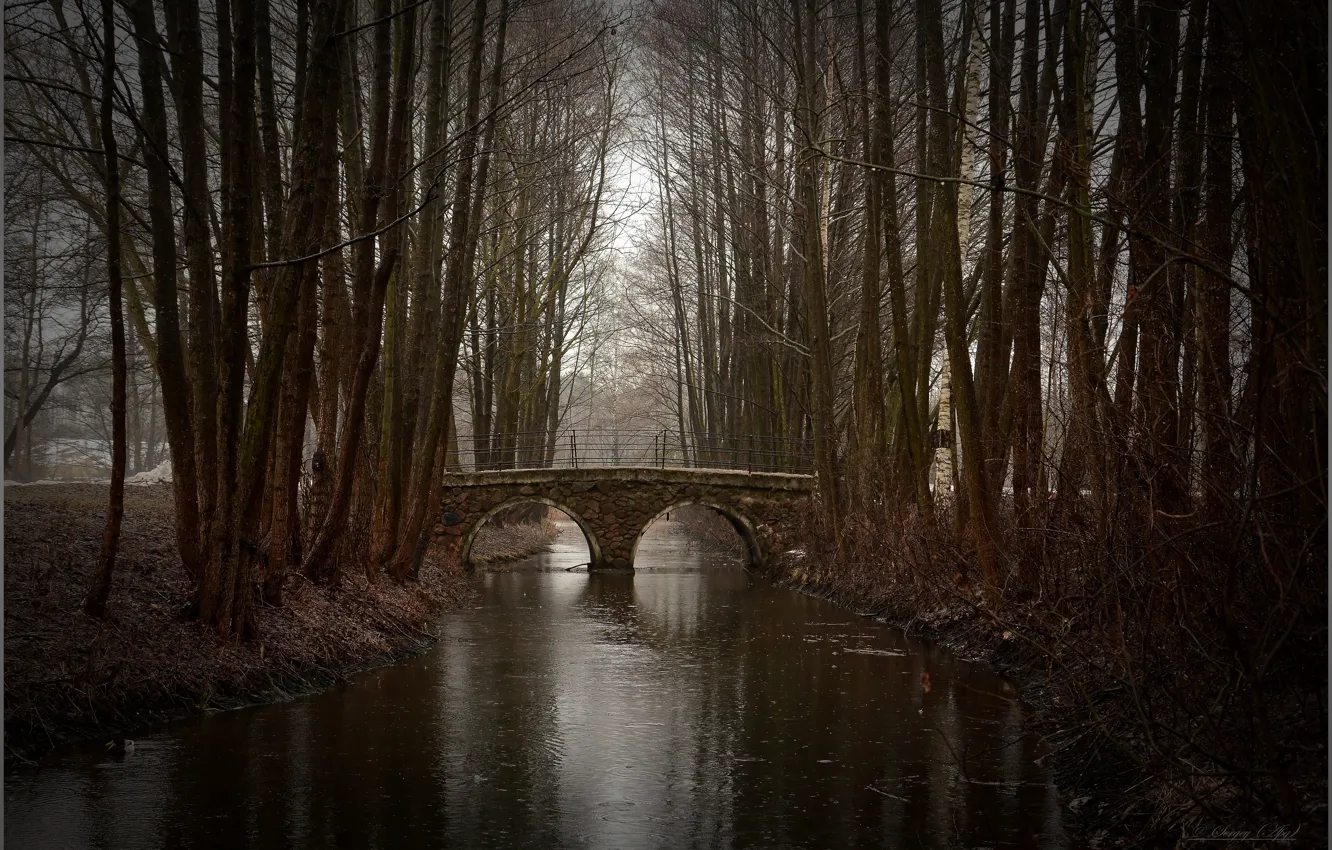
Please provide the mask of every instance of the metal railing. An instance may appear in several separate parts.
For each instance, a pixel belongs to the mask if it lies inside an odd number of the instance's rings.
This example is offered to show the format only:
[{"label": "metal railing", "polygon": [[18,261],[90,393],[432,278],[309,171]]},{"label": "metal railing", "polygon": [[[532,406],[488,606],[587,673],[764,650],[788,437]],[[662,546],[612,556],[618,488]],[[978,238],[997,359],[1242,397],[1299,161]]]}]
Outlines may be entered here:
[{"label": "metal railing", "polygon": [[666,469],[708,469],[809,474],[813,471],[813,445],[810,439],[756,435],[730,435],[682,432],[668,429],[605,430],[601,429],[561,429],[552,433],[547,431],[495,434],[478,442],[474,435],[459,435],[457,467],[467,471],[556,468],[652,467]]}]

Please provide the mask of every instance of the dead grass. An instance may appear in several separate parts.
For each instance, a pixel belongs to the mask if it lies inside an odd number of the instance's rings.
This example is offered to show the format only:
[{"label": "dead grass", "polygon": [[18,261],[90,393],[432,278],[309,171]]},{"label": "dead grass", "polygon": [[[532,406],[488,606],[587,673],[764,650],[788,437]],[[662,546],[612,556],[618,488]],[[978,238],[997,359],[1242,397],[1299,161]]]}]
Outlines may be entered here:
[{"label": "dead grass", "polygon": [[465,599],[469,591],[458,565],[428,556],[418,581],[402,586],[385,580],[369,586],[361,570],[346,570],[340,587],[316,587],[297,574],[289,577],[283,608],[258,607],[257,617],[261,638],[253,643],[223,642],[211,631],[182,616],[192,589],[175,554],[171,485],[127,488],[123,538],[106,621],[99,622],[81,613],[82,600],[98,550],[107,494],[105,484],[12,487],[5,492],[5,760],[31,761],[61,743],[97,735],[127,733],[190,714],[276,700],[327,687],[353,672],[420,651],[433,641],[440,613]]},{"label": "dead grass", "polygon": [[478,531],[470,556],[473,563],[487,566],[505,563],[527,557],[543,551],[559,537],[559,527],[547,518],[539,523],[514,523],[501,526],[488,524]]},{"label": "dead grass", "polygon": [[[789,553],[772,566],[774,580],[937,642],[962,657],[993,664],[1017,680],[1031,730],[1043,736],[1055,752],[1050,762],[1074,828],[1088,846],[1173,846],[1192,829],[1258,830],[1280,824],[1299,828],[1300,846],[1317,846],[1327,831],[1326,585],[1317,571],[1275,590],[1254,553],[1181,536],[1176,552],[1155,552],[1155,562],[1133,557],[1133,549],[1110,551],[1071,528],[1015,529],[1010,524],[1002,542],[1010,561],[1003,605],[997,612],[985,602],[969,556],[946,531],[928,533],[910,519],[859,515],[845,519],[843,564],[813,523],[804,536],[810,545],[805,553]],[[1266,660],[1261,674],[1245,659],[1253,654]],[[1292,825],[1281,813],[1293,808],[1300,813]],[[1235,590],[1223,592],[1226,575],[1233,575]],[[952,519],[944,515],[939,527],[949,530]]]},{"label": "dead grass", "polygon": [[694,535],[701,548],[708,553],[726,557],[743,558],[746,553],[744,541],[724,516],[711,508],[695,505],[688,505],[674,511],[672,518],[679,522]]}]

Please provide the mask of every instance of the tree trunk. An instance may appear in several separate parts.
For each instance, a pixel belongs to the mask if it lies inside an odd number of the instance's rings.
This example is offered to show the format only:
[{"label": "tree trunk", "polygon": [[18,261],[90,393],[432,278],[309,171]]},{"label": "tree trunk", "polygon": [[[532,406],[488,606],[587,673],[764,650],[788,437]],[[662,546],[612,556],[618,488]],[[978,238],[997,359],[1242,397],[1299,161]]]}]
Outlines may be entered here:
[{"label": "tree trunk", "polygon": [[[864,174],[865,208],[864,265],[861,284],[860,316],[855,349],[854,379],[856,468],[858,481],[857,494],[863,503],[870,504],[876,495],[877,473],[883,460],[883,406],[884,392],[880,317],[881,223],[879,181],[874,172]],[[880,164],[880,137],[873,133],[870,118],[870,95],[865,25],[864,0],[857,0],[857,66],[862,95],[860,99],[861,144],[862,154],[874,165]],[[887,98],[887,92],[878,92],[879,98]]]},{"label": "tree trunk", "polygon": [[[385,299],[390,277],[395,271],[401,244],[397,232],[389,231],[381,235],[381,260],[376,268],[371,239],[362,240],[355,254],[353,321],[353,348],[358,354],[349,407],[339,447],[336,480],[330,506],[309,554],[311,572],[322,577],[328,574],[333,546],[345,529],[352,494],[355,466],[365,422],[367,396],[379,353]],[[388,0],[379,0],[375,40],[375,85],[370,166],[366,174],[360,214],[362,233],[371,233],[378,223],[387,170],[399,192],[398,173],[405,144],[409,80],[413,68],[415,7],[409,7],[404,20],[412,23],[413,36],[404,39],[396,88],[390,95],[392,57]],[[390,96],[394,104],[394,138],[388,139]],[[396,208],[396,200],[389,205],[390,212]]]},{"label": "tree trunk", "polygon": [[126,458],[126,355],[124,326],[121,303],[122,276],[120,250],[120,219],[121,193],[118,155],[113,122],[113,93],[115,82],[115,13],[113,0],[102,0],[103,32],[103,68],[100,124],[104,157],[108,243],[107,248],[108,291],[111,328],[113,385],[111,409],[112,421],[112,462],[110,492],[102,545],[84,605],[84,612],[97,619],[105,615],[119,543],[124,506],[124,489]]},{"label": "tree trunk", "polygon": [[[1208,516],[1221,517],[1234,503],[1238,469],[1230,408],[1233,380],[1230,361],[1231,301],[1229,283],[1212,272],[1201,271],[1198,302],[1200,390],[1205,441],[1202,474],[1204,507]],[[1218,1],[1210,2],[1207,29],[1206,66],[1202,82],[1205,117],[1205,170],[1203,196],[1202,246],[1209,258],[1222,269],[1230,268],[1233,252],[1231,232],[1232,164],[1234,137],[1233,102],[1226,71],[1233,60],[1227,30]]]},{"label": "tree trunk", "polygon": [[145,154],[153,251],[153,297],[157,328],[157,366],[161,380],[164,410],[172,456],[178,550],[188,575],[198,576],[201,552],[199,503],[194,454],[196,448],[192,428],[190,381],[185,370],[186,358],[181,346],[176,279],[177,255],[172,207],[166,112],[162,94],[162,70],[161,49],[151,0],[134,0],[128,5],[139,53],[139,72],[148,141]]},{"label": "tree trunk", "polygon": [[836,442],[837,429],[834,416],[834,396],[825,273],[825,259],[817,178],[821,137],[817,118],[822,100],[817,60],[819,32],[816,0],[803,0],[804,10],[799,9],[800,0],[794,0],[795,40],[800,97],[796,117],[797,134],[807,145],[800,157],[798,218],[803,229],[803,288],[812,373],[813,405],[811,409],[816,466],[818,470],[821,501],[840,558],[843,554],[841,542],[841,505]]},{"label": "tree trunk", "polygon": [[480,210],[486,187],[489,152],[502,83],[505,35],[508,25],[509,0],[500,0],[499,27],[490,86],[492,108],[486,123],[487,148],[477,169],[474,189],[472,163],[476,151],[487,0],[477,0],[473,18],[465,125],[468,129],[463,142],[460,170],[455,186],[454,213],[450,236],[449,261],[441,320],[441,337],[434,369],[435,383],[426,430],[418,444],[406,508],[393,565],[394,576],[400,579],[417,572],[428,541],[427,514],[433,515],[439,499],[437,483],[437,456],[441,451],[448,420],[452,418],[452,396],[467,300],[475,288],[472,269],[479,234]]}]

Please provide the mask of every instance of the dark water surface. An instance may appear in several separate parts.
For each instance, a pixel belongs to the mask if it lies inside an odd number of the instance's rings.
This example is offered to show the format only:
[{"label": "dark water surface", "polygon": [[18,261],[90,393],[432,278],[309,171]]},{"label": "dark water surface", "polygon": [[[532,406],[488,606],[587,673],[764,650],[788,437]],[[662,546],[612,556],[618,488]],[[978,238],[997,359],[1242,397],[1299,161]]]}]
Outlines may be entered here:
[{"label": "dark water surface", "polygon": [[319,696],[192,720],[140,738],[133,754],[117,762],[96,747],[55,755],[39,770],[5,777],[4,844],[10,848],[285,847],[400,848],[411,847],[660,848],[784,847],[1064,847],[1059,808],[1035,742],[1020,733],[1020,710],[1001,678],[817,600],[771,586],[729,563],[699,553],[675,523],[662,523],[643,543],[634,575],[592,575],[560,569],[587,559],[580,538],[566,531],[555,551],[532,560],[539,570],[481,574],[476,607],[447,616],[444,639],[417,660],[357,676],[351,684]]}]

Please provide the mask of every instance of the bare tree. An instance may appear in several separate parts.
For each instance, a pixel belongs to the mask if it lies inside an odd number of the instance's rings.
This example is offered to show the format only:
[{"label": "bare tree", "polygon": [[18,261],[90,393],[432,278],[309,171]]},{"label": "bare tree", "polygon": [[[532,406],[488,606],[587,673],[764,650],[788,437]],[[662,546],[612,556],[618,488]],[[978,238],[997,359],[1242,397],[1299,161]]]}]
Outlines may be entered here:
[{"label": "bare tree", "polygon": [[120,188],[119,165],[113,120],[113,93],[115,86],[115,29],[113,0],[102,0],[103,19],[101,121],[106,179],[106,207],[108,219],[108,283],[112,341],[113,379],[112,407],[113,435],[111,483],[106,522],[100,554],[84,606],[85,613],[98,618],[105,615],[118,550],[123,516],[126,456],[126,352],[121,300],[122,275],[120,252]]}]

